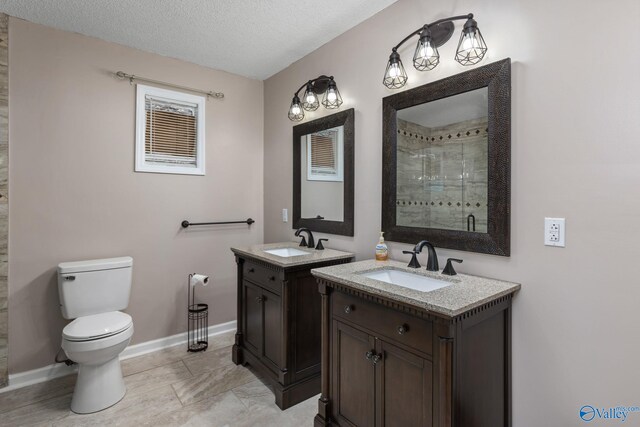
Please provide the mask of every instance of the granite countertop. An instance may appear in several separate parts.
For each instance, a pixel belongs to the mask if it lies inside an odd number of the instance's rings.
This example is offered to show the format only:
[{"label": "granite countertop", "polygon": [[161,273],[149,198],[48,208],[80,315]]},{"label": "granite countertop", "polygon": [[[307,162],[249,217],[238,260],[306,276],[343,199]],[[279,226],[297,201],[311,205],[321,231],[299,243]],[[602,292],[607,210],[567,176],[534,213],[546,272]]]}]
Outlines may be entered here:
[{"label": "granite countertop", "polygon": [[[242,255],[261,260],[274,264],[281,267],[288,267],[319,263],[333,260],[354,258],[354,254],[350,253],[326,248],[323,250],[316,250],[312,248],[304,247],[300,247],[298,242],[281,242],[277,243],[265,244],[242,247],[232,247],[231,250],[237,255]],[[282,257],[264,252],[264,250],[273,249],[279,249],[282,248],[293,248],[308,252],[310,255],[303,255],[287,257]]]},{"label": "granite countertop", "polygon": [[[314,276],[345,285],[352,288],[414,306],[447,317],[454,317],[486,303],[517,291],[521,288],[520,284],[464,274],[450,276],[428,271],[424,268],[416,269],[407,267],[406,262],[365,260],[358,262],[314,269],[311,271]],[[422,275],[428,277],[453,283],[448,286],[428,292],[411,289],[369,278],[359,274],[382,269],[393,269]]]}]

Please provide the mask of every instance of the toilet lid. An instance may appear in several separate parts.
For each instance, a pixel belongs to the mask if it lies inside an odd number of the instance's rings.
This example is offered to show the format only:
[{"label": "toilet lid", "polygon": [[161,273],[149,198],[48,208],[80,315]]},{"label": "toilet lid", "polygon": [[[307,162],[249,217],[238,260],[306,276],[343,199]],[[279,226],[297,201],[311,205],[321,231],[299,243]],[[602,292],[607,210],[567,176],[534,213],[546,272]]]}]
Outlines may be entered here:
[{"label": "toilet lid", "polygon": [[72,341],[84,341],[107,337],[118,333],[128,328],[132,325],[132,319],[130,315],[118,311],[110,312],[87,316],[80,317],[74,320],[63,329],[63,338]]}]

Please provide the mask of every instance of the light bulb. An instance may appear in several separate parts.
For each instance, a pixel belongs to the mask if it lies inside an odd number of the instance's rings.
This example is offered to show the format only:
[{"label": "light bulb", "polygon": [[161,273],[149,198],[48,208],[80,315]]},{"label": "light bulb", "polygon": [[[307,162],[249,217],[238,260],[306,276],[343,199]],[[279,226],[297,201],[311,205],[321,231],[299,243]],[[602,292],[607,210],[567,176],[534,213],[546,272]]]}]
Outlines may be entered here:
[{"label": "light bulb", "polygon": [[334,89],[329,89],[329,91],[327,95],[327,98],[329,102],[335,102],[337,98],[337,96]]},{"label": "light bulb", "polygon": [[475,34],[466,34],[463,40],[462,45],[462,49],[465,50],[469,50],[474,48],[478,46],[478,43],[476,39]]},{"label": "light bulb", "polygon": [[394,78],[398,77],[401,74],[400,71],[399,67],[397,63],[392,63],[394,64],[391,64],[388,75],[390,76],[388,77]]},{"label": "light bulb", "polygon": [[431,45],[431,43],[429,43],[422,47],[421,52],[421,56],[422,56],[427,59],[432,57],[434,53],[434,51]]},{"label": "light bulb", "polygon": [[315,93],[311,92],[307,92],[306,101],[307,103],[312,104],[316,102],[317,100]]},{"label": "light bulb", "polygon": [[299,114],[301,110],[299,106],[299,105],[295,104],[297,105],[292,106],[291,110],[292,114],[297,115]]}]

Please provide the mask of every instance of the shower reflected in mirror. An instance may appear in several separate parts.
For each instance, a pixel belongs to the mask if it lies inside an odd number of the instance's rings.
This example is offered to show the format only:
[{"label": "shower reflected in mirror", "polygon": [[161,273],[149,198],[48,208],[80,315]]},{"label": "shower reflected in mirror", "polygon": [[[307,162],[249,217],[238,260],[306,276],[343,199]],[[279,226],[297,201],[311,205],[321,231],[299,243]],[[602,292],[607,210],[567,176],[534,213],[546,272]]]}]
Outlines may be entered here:
[{"label": "shower reflected in mirror", "polygon": [[396,216],[398,225],[410,227],[431,228],[487,233],[488,141],[488,93],[485,87],[476,90],[403,109],[397,111],[397,185]]}]

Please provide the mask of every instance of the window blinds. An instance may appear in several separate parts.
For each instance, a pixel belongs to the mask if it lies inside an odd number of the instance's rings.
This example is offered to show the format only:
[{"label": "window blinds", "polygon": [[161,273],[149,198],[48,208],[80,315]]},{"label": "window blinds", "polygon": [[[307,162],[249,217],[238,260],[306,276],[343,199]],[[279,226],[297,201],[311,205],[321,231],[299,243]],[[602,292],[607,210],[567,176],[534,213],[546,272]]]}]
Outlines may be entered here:
[{"label": "window blinds", "polygon": [[189,167],[197,167],[197,126],[198,104],[180,103],[152,96],[146,94],[145,99],[146,125],[145,134],[145,162],[156,164],[172,164]]},{"label": "window blinds", "polygon": [[336,156],[337,148],[337,131],[327,131],[325,132],[311,134],[311,163],[312,173],[317,174],[335,174],[337,160]]}]

